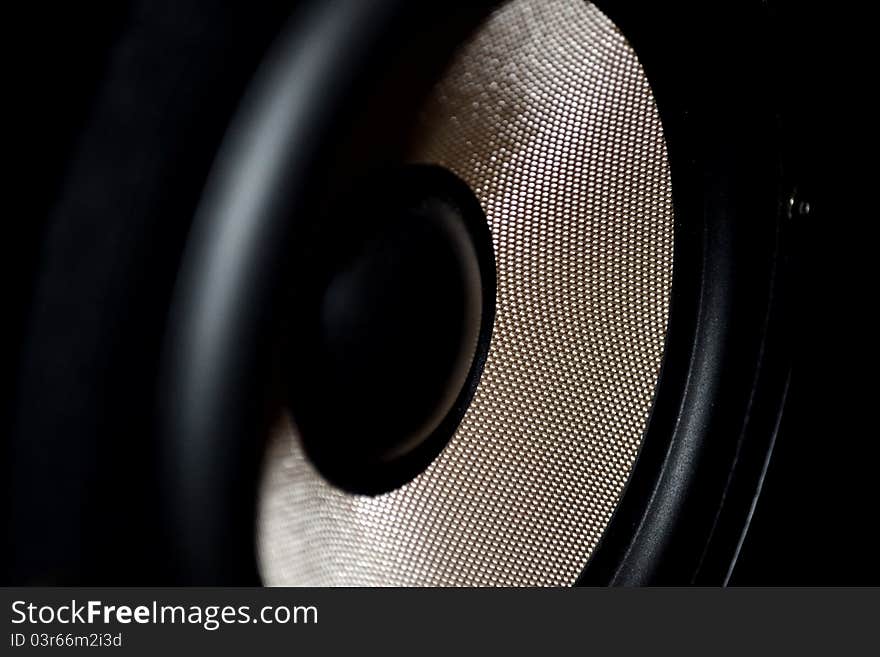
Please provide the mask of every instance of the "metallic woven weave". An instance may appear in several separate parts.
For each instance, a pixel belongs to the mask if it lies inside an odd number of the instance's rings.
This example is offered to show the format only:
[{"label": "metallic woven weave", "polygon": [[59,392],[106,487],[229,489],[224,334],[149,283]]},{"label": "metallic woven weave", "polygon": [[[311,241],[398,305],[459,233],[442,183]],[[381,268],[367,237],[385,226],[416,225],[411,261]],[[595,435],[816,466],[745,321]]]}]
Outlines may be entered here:
[{"label": "metallic woven weave", "polygon": [[497,316],[486,366],[475,398],[449,445],[423,474],[396,491],[374,498],[344,493],[327,484],[305,458],[291,425],[281,426],[271,445],[263,484],[258,534],[262,574],[267,584],[338,585],[570,585],[584,568],[609,521],[630,474],[649,415],[664,348],[673,265],[673,217],[670,180],[663,131],[647,79],[632,49],[611,21],[590,4],[577,0],[513,0],[500,8],[460,52],[423,111],[413,160],[445,165],[473,186],[490,222],[497,262]]}]

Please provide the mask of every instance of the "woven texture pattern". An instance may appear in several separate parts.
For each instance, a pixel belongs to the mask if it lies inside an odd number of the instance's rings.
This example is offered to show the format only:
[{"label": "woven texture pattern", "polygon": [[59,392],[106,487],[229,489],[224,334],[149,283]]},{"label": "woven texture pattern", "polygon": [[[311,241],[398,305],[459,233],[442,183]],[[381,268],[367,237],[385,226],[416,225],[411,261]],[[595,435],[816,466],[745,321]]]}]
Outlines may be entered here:
[{"label": "woven texture pattern", "polygon": [[576,0],[514,0],[501,7],[461,50],[423,110],[412,160],[446,165],[472,186],[491,224],[498,274],[496,320],[486,366],[474,400],[448,446],[426,471],[401,489],[373,498],[347,494],[328,485],[305,459],[291,425],[283,424],[271,443],[263,485],[258,533],[262,574],[267,584],[338,585],[570,585],[579,577],[610,519],[631,472],[648,419],[664,349],[673,266],[673,217],[670,179],[662,127],[649,85],[634,52],[610,20],[590,4]]}]

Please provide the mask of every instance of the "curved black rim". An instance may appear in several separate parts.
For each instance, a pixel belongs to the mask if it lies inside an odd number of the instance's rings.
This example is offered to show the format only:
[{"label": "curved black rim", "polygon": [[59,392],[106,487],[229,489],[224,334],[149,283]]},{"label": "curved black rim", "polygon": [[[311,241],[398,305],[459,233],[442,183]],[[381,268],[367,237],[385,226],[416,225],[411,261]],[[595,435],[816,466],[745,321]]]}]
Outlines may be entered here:
[{"label": "curved black rim", "polygon": [[[167,535],[178,581],[200,583],[257,583],[259,579],[254,547],[257,484],[264,445],[254,437],[266,435],[270,418],[274,358],[279,340],[281,284],[287,277],[287,249],[308,226],[301,218],[320,211],[321,198],[330,197],[328,169],[332,166],[334,181],[364,166],[379,166],[398,158],[386,135],[401,134],[400,129],[358,131],[358,124],[380,121],[398,129],[397,116],[409,116],[426,73],[442,65],[451,49],[487,9],[482,5],[455,12],[445,11],[441,3],[425,3],[417,7],[400,0],[366,3],[356,0],[343,3],[315,3],[309,14],[298,16],[274,47],[253,84],[221,150],[194,224],[174,296],[160,382],[162,509],[169,522]],[[427,36],[416,29],[427,16],[432,20],[433,31]],[[406,97],[388,96],[396,90],[406,90]],[[370,83],[381,78],[387,86]]]}]

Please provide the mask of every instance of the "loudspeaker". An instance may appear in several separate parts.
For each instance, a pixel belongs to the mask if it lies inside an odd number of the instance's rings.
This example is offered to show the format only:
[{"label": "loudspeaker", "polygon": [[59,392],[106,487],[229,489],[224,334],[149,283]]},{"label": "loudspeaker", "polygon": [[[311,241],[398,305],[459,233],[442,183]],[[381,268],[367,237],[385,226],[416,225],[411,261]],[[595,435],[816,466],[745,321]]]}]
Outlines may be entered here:
[{"label": "loudspeaker", "polygon": [[778,48],[791,10],[756,2],[680,3],[672,6],[613,0],[514,0],[468,3],[355,0],[222,8],[194,3],[135,3],[93,27],[99,66],[71,66],[81,96],[71,99],[65,148],[55,148],[54,185],[43,228],[34,234],[9,424],[6,575],[13,583],[144,583],[381,586],[536,586],[726,583],[733,572],[768,472],[791,378],[796,233],[816,213],[815,183],[796,139],[807,120],[778,80],[793,68]]}]

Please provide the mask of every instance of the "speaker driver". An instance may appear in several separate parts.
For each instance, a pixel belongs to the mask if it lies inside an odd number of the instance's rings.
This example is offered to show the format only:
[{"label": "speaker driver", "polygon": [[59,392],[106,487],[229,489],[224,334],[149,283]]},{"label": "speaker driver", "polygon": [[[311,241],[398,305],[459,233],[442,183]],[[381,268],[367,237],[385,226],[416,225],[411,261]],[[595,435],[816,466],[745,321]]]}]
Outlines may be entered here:
[{"label": "speaker driver", "polygon": [[290,417],[281,420],[266,454],[258,517],[258,552],[263,582],[272,585],[571,585],[584,569],[613,514],[632,471],[648,421],[664,353],[673,269],[673,213],[670,176],[663,130],[650,85],[633,49],[612,21],[591,4],[574,0],[511,0],[495,11],[460,49],[422,109],[409,160],[446,167],[470,185],[486,214],[495,252],[497,283],[494,327],[482,375],[470,405],[447,446],[424,472],[395,490],[376,496],[356,495],[331,485],[309,461]]}]

